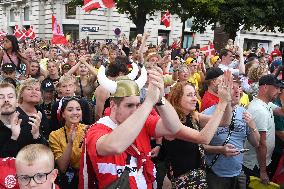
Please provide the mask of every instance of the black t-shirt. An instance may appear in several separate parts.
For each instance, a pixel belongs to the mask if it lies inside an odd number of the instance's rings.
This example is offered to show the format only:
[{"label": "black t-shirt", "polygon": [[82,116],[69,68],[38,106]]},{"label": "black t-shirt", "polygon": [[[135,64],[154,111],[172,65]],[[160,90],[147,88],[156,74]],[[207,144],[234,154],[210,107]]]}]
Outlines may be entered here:
[{"label": "black t-shirt", "polygon": [[[37,105],[36,107],[36,110],[41,112],[42,113],[42,117],[40,125],[40,131],[41,137],[42,135],[45,140],[48,140],[49,136],[49,135],[51,132],[51,128],[50,128],[48,120],[45,114],[44,110],[40,109]],[[27,128],[29,132],[26,133],[28,138],[33,138],[31,132],[32,126],[28,123],[29,121],[29,116],[19,107],[17,107],[17,111],[21,114],[19,114],[19,119],[22,119],[22,121],[21,125],[23,125]]]},{"label": "black t-shirt", "polygon": [[[167,140],[164,140],[163,142],[166,151],[167,157],[172,167],[173,174],[175,178],[181,175],[186,173],[191,170],[195,169],[200,168],[201,164],[201,155],[200,153],[198,144],[181,140],[177,139],[171,141]],[[189,117],[185,125],[188,127],[193,128],[191,119]]]}]

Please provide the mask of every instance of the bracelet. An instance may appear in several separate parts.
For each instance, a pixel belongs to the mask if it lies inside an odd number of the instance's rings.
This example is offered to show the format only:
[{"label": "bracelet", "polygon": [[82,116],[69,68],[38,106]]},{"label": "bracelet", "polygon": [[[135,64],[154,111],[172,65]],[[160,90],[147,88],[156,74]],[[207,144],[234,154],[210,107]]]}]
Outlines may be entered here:
[{"label": "bracelet", "polygon": [[157,146],[161,148],[162,146],[162,144],[156,144],[156,148]]},{"label": "bracelet", "polygon": [[257,130],[256,126],[253,130],[253,132],[256,132]]}]

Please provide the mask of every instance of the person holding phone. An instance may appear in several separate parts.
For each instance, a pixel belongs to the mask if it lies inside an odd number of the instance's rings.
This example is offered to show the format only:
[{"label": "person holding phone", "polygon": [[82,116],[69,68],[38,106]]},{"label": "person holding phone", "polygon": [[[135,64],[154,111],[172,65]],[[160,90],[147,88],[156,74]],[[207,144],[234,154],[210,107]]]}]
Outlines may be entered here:
[{"label": "person holding phone", "polygon": [[[240,81],[236,76],[234,79],[232,91],[232,100],[231,105],[233,110],[233,114],[231,123],[229,127],[219,127],[209,145],[204,145],[206,153],[207,177],[208,185],[210,189],[239,189],[242,184],[243,184],[245,188],[245,182],[241,182],[243,157],[247,149],[243,149],[244,147],[244,141],[248,139],[249,143],[256,148],[259,144],[260,136],[255,123],[250,113],[248,113],[246,109],[238,104],[240,99]],[[210,115],[216,108],[215,105],[205,109],[203,113]]]}]

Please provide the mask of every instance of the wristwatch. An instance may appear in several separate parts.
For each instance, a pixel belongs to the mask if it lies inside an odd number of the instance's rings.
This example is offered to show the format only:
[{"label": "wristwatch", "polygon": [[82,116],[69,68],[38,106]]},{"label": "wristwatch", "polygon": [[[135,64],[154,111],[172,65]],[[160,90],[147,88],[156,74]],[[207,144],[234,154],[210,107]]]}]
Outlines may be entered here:
[{"label": "wristwatch", "polygon": [[156,103],[156,106],[160,106],[165,105],[166,101],[165,97],[162,97],[159,102]]}]

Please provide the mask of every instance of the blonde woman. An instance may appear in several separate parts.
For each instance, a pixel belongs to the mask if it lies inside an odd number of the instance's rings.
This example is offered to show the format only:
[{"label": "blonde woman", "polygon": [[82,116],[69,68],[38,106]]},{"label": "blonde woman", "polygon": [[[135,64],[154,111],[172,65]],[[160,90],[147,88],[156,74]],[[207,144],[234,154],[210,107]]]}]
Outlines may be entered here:
[{"label": "blonde woman", "polygon": [[[48,137],[51,130],[48,124],[47,118],[43,110],[41,110],[38,106],[41,101],[40,83],[37,79],[29,78],[22,82],[19,88],[18,95],[18,105],[17,110],[19,114],[19,117],[22,121],[21,126],[22,124],[21,130],[23,130],[25,134],[25,141],[21,141],[24,143],[46,143],[45,141]],[[33,142],[34,139],[37,142]]]}]

